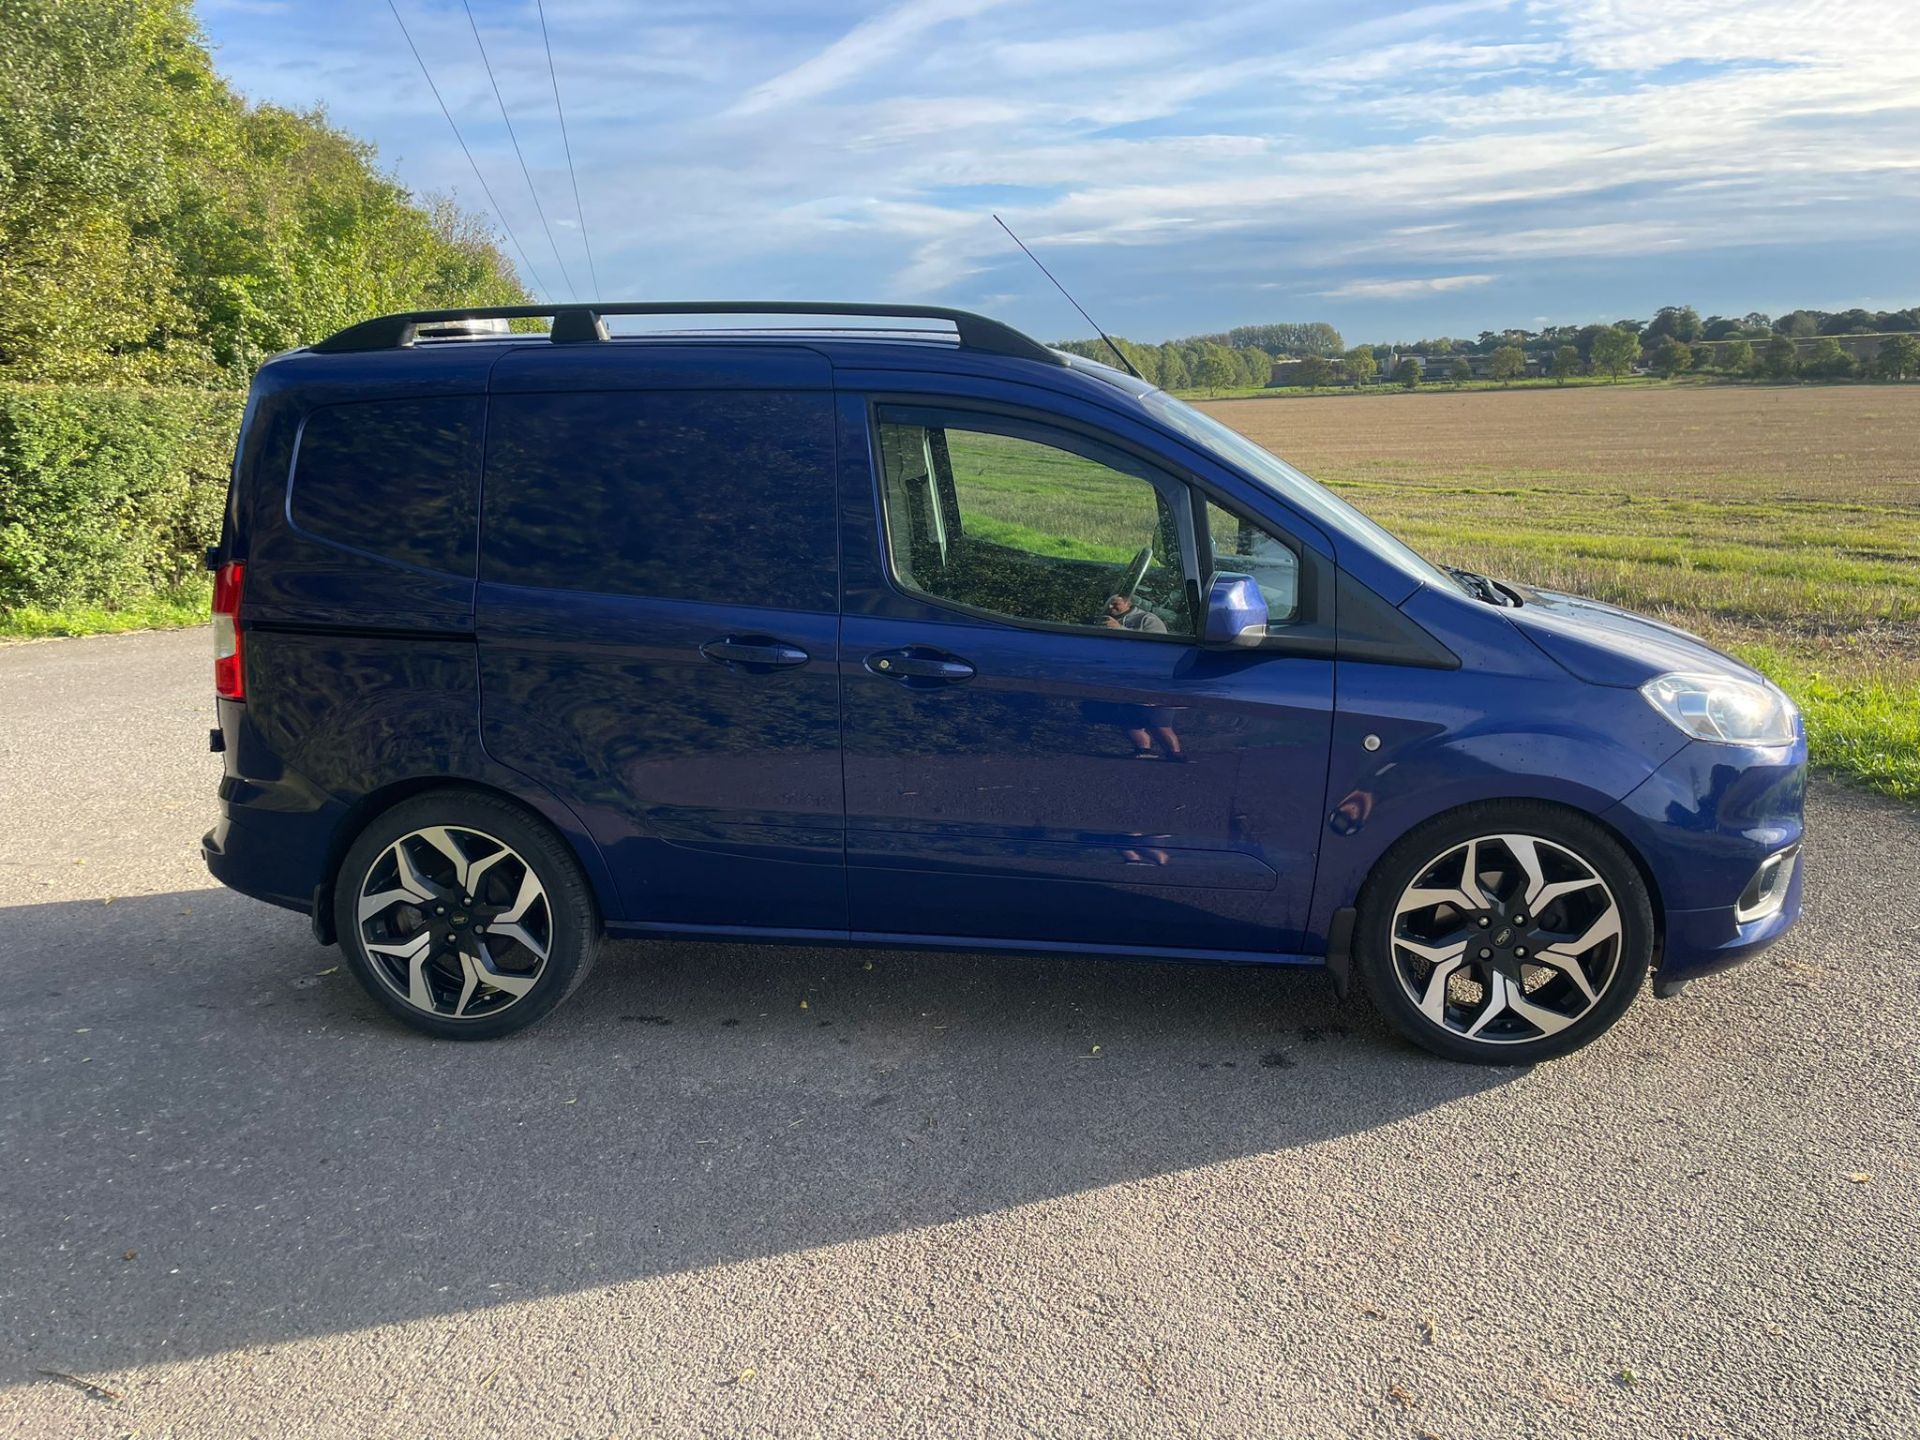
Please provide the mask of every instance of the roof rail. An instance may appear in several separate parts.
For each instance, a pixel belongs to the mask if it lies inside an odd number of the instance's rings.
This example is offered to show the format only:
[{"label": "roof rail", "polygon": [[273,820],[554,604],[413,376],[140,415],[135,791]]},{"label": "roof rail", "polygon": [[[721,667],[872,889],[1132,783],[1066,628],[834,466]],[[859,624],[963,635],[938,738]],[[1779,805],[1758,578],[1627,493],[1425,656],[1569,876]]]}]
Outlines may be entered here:
[{"label": "roof rail", "polygon": [[967,311],[937,306],[782,301],[634,302],[480,307],[404,312],[363,321],[338,332],[310,347],[317,353],[381,351],[412,346],[422,326],[465,320],[552,318],[551,343],[603,343],[611,337],[602,317],[624,315],[764,315],[863,316],[932,319],[953,323],[960,348],[1060,365],[1067,364],[1058,353],[1005,324]]}]

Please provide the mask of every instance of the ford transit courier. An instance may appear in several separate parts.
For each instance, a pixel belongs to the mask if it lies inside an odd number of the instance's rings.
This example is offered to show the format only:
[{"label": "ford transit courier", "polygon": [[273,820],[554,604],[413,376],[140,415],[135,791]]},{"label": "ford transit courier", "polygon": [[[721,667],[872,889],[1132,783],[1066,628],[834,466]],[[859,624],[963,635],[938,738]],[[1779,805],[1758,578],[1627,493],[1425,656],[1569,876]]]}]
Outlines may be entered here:
[{"label": "ford transit courier", "polygon": [[[1587,1043],[1617,1019],[1651,973],[1657,991],[1755,954],[1797,918],[1806,744],[1797,710],[1766,679],[1688,634],[1604,605],[1437,567],[1280,459],[1156,388],[963,311],[752,303],[436,311],[369,321],[261,367],[246,411],[220,543],[212,553],[221,806],[203,847],[214,876],[243,892],[307,914],[378,1002],[411,1026],[449,1039],[500,1036],[544,1017],[578,985],[607,934],[1052,952],[1324,967],[1343,991],[1352,972],[1398,1031],[1446,1057],[1502,1064],[1543,1060]],[[755,329],[612,335],[608,318],[698,313],[760,319]]]}]

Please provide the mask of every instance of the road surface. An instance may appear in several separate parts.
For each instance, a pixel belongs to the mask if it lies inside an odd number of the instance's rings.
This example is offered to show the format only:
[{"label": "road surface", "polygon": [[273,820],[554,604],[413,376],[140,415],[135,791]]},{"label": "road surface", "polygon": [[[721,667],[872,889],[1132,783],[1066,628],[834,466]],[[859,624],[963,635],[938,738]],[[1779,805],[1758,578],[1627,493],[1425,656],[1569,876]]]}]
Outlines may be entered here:
[{"label": "road surface", "polygon": [[23,1436],[892,1435],[1676,1436],[1888,1436],[1920,1433],[1920,813],[1821,784],[1812,803],[1806,924],[1774,953],[1665,1003],[1645,995],[1611,1036],[1537,1071],[1462,1069],[1410,1050],[1310,974],[1072,960],[622,943],[551,1023],[486,1047],[433,1043],[389,1023],[296,917],[211,887],[196,847],[214,807],[205,631],[0,647],[0,1415]]}]

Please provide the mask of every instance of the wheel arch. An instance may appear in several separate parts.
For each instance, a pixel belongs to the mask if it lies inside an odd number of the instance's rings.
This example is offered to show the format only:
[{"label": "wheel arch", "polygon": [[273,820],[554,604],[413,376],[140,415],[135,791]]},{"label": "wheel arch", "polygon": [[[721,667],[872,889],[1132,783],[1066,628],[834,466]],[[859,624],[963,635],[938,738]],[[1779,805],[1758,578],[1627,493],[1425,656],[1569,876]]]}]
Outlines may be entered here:
[{"label": "wheel arch", "polygon": [[571,811],[549,796],[529,794],[506,786],[460,776],[420,775],[389,781],[353,801],[339,819],[329,840],[321,881],[313,897],[312,920],[315,936],[323,945],[337,943],[333,902],[341,867],[350,849],[371,824],[394,807],[420,794],[445,790],[461,791],[505,802],[554,833],[582,867],[602,918],[614,913],[609,906],[616,893],[610,873],[596,843]]}]

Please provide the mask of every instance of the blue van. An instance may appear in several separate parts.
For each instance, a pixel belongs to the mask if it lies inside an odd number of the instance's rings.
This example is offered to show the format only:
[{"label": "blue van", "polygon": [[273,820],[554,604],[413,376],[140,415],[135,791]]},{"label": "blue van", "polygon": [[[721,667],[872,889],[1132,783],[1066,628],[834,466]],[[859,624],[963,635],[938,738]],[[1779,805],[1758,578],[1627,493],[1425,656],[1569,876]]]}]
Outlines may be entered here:
[{"label": "blue van", "polygon": [[[1607,606],[1435,566],[1301,473],[1215,420],[1122,372],[1049,349],[989,319],[943,308],[745,302],[529,307],[403,314],[365,322],[263,366],[250,393],[220,542],[212,552],[221,816],[203,843],[212,874],[243,893],[307,914],[380,1004],[414,1028],[449,1038],[499,1037],[541,1019],[581,982],[606,934],[1070,953],[1323,967],[1344,995],[1352,971],[1399,1032],[1445,1057],[1513,1065],[1567,1053],[1612,1025],[1651,973],[1658,993],[1758,952],[1797,919],[1806,749],[1799,713],[1766,679],[1688,634]],[[608,316],[729,316],[737,327],[611,334]]]}]

